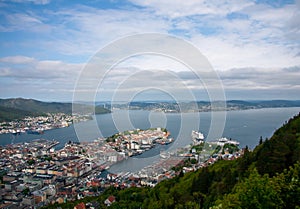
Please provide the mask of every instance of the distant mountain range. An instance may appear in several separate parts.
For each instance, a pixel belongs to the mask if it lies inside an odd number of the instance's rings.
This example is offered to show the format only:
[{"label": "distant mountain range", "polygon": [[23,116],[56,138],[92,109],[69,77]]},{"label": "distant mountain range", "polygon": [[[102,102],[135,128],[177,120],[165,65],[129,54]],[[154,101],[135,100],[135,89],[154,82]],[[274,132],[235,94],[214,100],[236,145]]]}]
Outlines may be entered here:
[{"label": "distant mountain range", "polygon": [[300,107],[300,100],[273,100],[263,101],[265,100],[259,101],[260,100],[254,101],[232,100],[228,100],[226,103],[226,107],[224,107],[224,103],[219,101],[211,102],[207,101],[185,102],[178,102],[180,103],[174,102],[149,102],[137,101],[126,103],[118,104],[114,104],[111,106],[108,104],[105,105],[110,109],[116,108],[125,109],[131,109],[154,110],[159,110],[167,112],[186,112],[193,111],[197,112],[214,111],[221,111],[240,110],[251,109],[268,108],[291,107]]},{"label": "distant mountain range", "polygon": [[227,106],[234,106],[247,107],[264,108],[268,108],[285,107],[300,107],[300,100],[262,100],[252,101],[234,100],[230,100],[228,101],[227,102]]},{"label": "distant mountain range", "polygon": [[[167,112],[194,111],[202,112],[202,111],[225,110],[241,110],[250,109],[267,108],[290,107],[300,107],[300,100],[282,100],[254,101],[232,100],[226,101],[226,108],[214,109],[214,106],[219,107],[216,101],[213,106],[209,101],[187,102],[182,102],[179,104],[175,102],[160,102],[156,101],[156,102],[141,101],[110,105],[109,103],[105,103],[105,109],[102,104],[95,107],[92,104],[76,103],[76,111],[81,114],[94,113],[99,114],[110,113],[110,110],[114,108],[127,109],[155,110],[159,110]],[[72,103],[52,102],[44,102],[32,99],[16,98],[12,98],[10,99],[0,99],[0,121],[9,121],[23,118],[26,116],[33,116],[42,115],[46,113],[59,113],[72,114]]]},{"label": "distant mountain range", "polygon": [[[11,121],[11,120],[24,118],[26,116],[33,116],[42,115],[46,113],[59,113],[72,114],[72,103],[48,102],[44,102],[32,99],[16,98],[10,99],[0,99],[0,121]],[[95,114],[101,114],[110,112],[111,111],[100,106],[95,107],[91,105],[80,104],[76,104],[76,110],[80,113],[84,114],[89,113],[93,113],[95,110]]]}]

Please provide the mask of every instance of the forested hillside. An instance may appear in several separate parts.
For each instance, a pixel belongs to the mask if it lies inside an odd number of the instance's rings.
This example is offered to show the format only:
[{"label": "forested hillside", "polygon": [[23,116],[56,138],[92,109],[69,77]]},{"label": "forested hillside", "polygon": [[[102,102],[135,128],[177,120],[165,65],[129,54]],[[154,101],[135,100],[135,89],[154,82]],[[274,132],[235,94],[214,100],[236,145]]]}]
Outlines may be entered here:
[{"label": "forested hillside", "polygon": [[[50,102],[44,102],[36,100],[31,99],[15,98],[10,99],[0,99],[0,122],[5,121],[9,121],[17,119],[21,119],[27,116],[33,116],[42,115],[46,113],[59,113],[72,114],[72,103]],[[95,112],[95,114],[102,114],[111,112],[109,110],[100,106],[95,107],[91,105],[80,104],[76,104],[76,111],[80,113],[91,113]]]},{"label": "forested hillside", "polygon": [[27,116],[36,116],[39,114],[28,111],[17,109],[16,108],[6,107],[0,106],[0,122],[9,121],[17,119],[21,119]]},{"label": "forested hillside", "polygon": [[[252,151],[245,149],[244,156],[236,160],[231,161],[219,160],[214,164],[196,171],[180,175],[172,179],[163,181],[153,188],[131,188],[123,190],[112,188],[105,191],[101,196],[88,198],[75,202],[67,203],[59,206],[63,208],[71,208],[80,202],[96,201],[100,203],[101,207],[105,208],[104,201],[108,196],[114,195],[117,201],[108,208],[198,208],[282,208],[300,208],[300,166],[299,162],[300,158],[300,114],[290,120],[274,133],[272,137],[264,141],[260,140],[260,144]],[[59,205],[54,205],[50,208],[55,208]]]}]

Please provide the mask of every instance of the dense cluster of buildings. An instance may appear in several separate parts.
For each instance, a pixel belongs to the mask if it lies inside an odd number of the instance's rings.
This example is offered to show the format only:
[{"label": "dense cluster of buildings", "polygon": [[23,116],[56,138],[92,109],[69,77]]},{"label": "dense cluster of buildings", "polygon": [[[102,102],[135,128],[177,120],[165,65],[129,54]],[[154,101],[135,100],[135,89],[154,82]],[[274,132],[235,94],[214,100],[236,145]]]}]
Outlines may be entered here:
[{"label": "dense cluster of buildings", "polygon": [[8,208],[10,207],[25,208],[33,206],[38,207],[52,203],[59,202],[59,203],[70,200],[74,200],[84,196],[99,194],[101,187],[106,187],[110,185],[105,181],[101,181],[102,185],[100,187],[100,176],[97,181],[93,177],[98,177],[102,170],[118,160],[122,160],[119,154],[108,145],[104,144],[102,140],[83,144],[68,142],[62,150],[55,151],[54,147],[58,142],[54,141],[40,140],[36,140],[29,143],[15,144],[1,147],[0,152],[0,174],[1,178],[0,201],[1,203],[0,208]]},{"label": "dense cluster of buildings", "polygon": [[[64,148],[60,150],[55,150],[55,146],[59,142],[40,139],[29,142],[9,145],[0,148],[0,174],[1,178],[0,201],[0,208],[8,208],[12,207],[21,208],[27,208],[32,206],[39,207],[57,202],[60,203],[85,197],[98,195],[106,188],[112,186],[123,188],[134,186],[140,186],[149,184],[145,176],[142,182],[139,176],[130,173],[125,173],[113,174],[109,173],[105,170],[115,163],[127,159],[129,151],[125,150],[125,152],[116,151],[116,147],[112,146],[112,143],[107,143],[105,139],[99,139],[92,142],[75,143],[71,142],[65,144]],[[151,138],[156,137],[160,140],[167,134],[159,129],[150,131],[140,131],[133,133],[131,139],[137,141],[146,140],[145,137]],[[151,184],[155,184],[158,181],[151,178]]]},{"label": "dense cluster of buildings", "polygon": [[91,116],[87,115],[70,115],[63,113],[48,113],[43,116],[31,117],[27,117],[21,120],[17,120],[8,122],[4,122],[0,123],[0,134],[19,134],[24,133],[35,134],[39,134],[43,133],[44,130],[48,130],[56,128],[61,128],[66,127],[75,122],[83,121],[91,119]]},{"label": "dense cluster of buildings", "polygon": [[162,130],[162,128],[153,128],[151,129],[145,130],[141,130],[139,129],[116,134],[111,137],[108,138],[107,141],[110,146],[125,156],[131,156],[141,154],[145,151],[150,149],[154,147],[157,143],[160,144],[165,145],[170,143],[174,140],[171,138],[167,138],[169,137],[169,133],[166,129]]},{"label": "dense cluster of buildings", "polygon": [[[111,186],[121,188],[148,186],[154,186],[159,182],[165,179],[172,178],[179,174],[179,170],[173,168],[177,166],[181,166],[183,172],[189,172],[208,165],[225,156],[224,154],[231,154],[232,158],[228,160],[241,156],[241,152],[231,153],[225,153],[217,152],[214,156],[210,156],[206,159],[201,158],[199,154],[194,148],[188,147],[182,148],[163,157],[155,163],[142,169],[136,173],[124,172],[113,174],[106,170],[113,164],[128,158],[133,150],[145,149],[141,145],[153,145],[154,141],[161,144],[167,140],[168,132],[159,128],[144,131],[138,130],[117,134],[108,139],[99,139],[92,142],[87,142],[79,143],[69,142],[60,150],[55,150],[55,146],[59,142],[40,139],[25,143],[8,145],[0,148],[0,177],[1,182],[0,195],[0,208],[22,208],[39,207],[50,204],[76,200],[84,197],[100,195],[103,190]],[[190,163],[192,158],[194,163]],[[110,200],[107,200],[108,205]]]}]

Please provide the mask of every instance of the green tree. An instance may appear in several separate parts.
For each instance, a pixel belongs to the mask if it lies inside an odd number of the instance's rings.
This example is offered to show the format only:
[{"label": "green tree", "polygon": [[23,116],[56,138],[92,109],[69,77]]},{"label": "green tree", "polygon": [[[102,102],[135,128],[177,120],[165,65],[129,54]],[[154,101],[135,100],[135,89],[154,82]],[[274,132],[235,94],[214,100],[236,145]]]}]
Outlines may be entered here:
[{"label": "green tree", "polygon": [[259,144],[260,146],[263,142],[263,139],[261,135],[260,137]]},{"label": "green tree", "polygon": [[254,209],[277,208],[283,208],[283,202],[280,196],[280,192],[278,189],[278,182],[269,177],[267,174],[262,176],[258,173],[256,169],[253,169],[248,178],[241,182],[236,185],[232,193],[225,195],[223,199],[216,201],[216,205],[220,208],[235,208],[239,209],[241,208],[245,209],[248,208]]},{"label": "green tree", "polygon": [[293,166],[295,167],[290,167],[289,171],[286,170],[282,173],[275,177],[277,182],[280,186],[279,188],[281,192],[281,198],[283,199],[285,208],[293,208],[300,207],[300,198],[299,200],[300,194],[300,164],[298,161],[298,163]]},{"label": "green tree", "polygon": [[34,159],[30,159],[27,161],[28,165],[32,165],[35,164],[35,160]]},{"label": "green tree", "polygon": [[22,192],[22,194],[26,196],[26,194],[27,196],[30,192],[29,188],[25,188]]}]

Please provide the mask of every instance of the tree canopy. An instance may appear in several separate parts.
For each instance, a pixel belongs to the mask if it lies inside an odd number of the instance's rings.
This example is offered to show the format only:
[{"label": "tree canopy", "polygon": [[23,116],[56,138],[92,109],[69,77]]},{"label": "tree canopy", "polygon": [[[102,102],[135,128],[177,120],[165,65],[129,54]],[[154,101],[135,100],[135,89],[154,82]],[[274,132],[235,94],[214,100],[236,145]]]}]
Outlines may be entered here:
[{"label": "tree canopy", "polygon": [[[147,208],[151,209],[158,208],[241,208],[300,208],[300,119],[300,114],[291,119],[279,129],[274,134],[271,138],[262,142],[251,152],[246,148],[242,157],[233,161],[220,160],[210,166],[202,168],[194,172],[187,173],[181,177],[178,176],[172,179],[163,181],[153,188],[131,188],[120,190],[113,188],[108,189],[100,196],[94,198],[105,207],[102,202],[110,195],[116,196],[116,202],[111,205],[110,208]],[[90,201],[90,199],[84,199],[84,201]],[[65,205],[60,205],[63,209]]]}]

